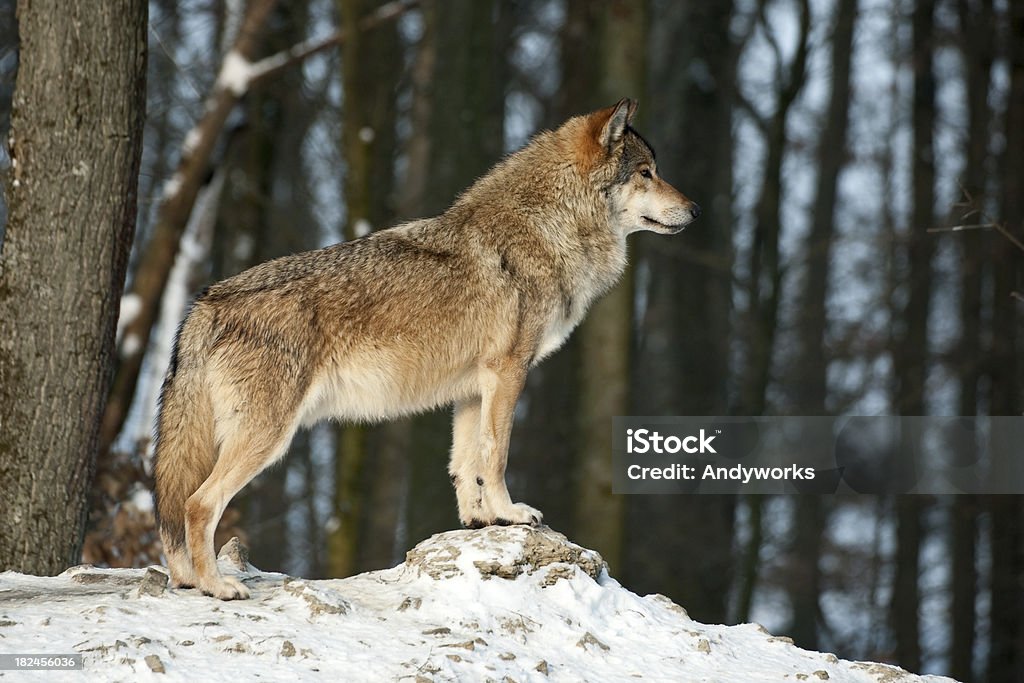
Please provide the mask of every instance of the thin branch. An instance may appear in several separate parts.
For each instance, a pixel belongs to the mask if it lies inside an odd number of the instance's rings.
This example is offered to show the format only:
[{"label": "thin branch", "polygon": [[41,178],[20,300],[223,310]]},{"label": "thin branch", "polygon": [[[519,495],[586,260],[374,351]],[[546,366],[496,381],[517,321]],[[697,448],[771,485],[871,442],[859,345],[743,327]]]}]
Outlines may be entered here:
[{"label": "thin branch", "polygon": [[993,223],[984,223],[982,224],[969,224],[950,226],[943,226],[930,228],[926,231],[929,233],[934,233],[955,232],[973,230],[994,229],[997,225]]},{"label": "thin branch", "polygon": [[930,233],[955,232],[970,230],[993,230],[999,233],[1019,250],[1024,253],[1024,243],[1006,228],[1005,222],[999,222],[994,220],[985,213],[972,194],[960,181],[957,182],[964,197],[964,201],[958,203],[953,206],[963,207],[969,210],[961,218],[977,215],[983,222],[971,224],[963,224],[954,226],[930,228],[926,231]]},{"label": "thin branch", "polygon": [[769,122],[756,108],[752,102],[747,98],[745,94],[738,90],[733,94],[741,109],[744,110],[753,121],[756,126],[766,138],[769,134]]},{"label": "thin branch", "polygon": [[995,230],[1002,235],[1021,251],[1024,252],[1024,244],[1007,229],[1004,223],[996,223],[994,226]]},{"label": "thin branch", "polygon": [[[285,70],[302,62],[310,57],[342,43],[346,40],[348,30],[341,29],[325,37],[307,40],[252,64],[250,74],[250,85],[255,86]],[[395,0],[382,6],[359,21],[355,30],[362,32],[367,31],[396,18],[419,5],[419,0]]]},{"label": "thin branch", "polygon": [[773,54],[774,60],[774,78],[775,82],[783,82],[784,59],[782,50],[776,38],[775,33],[769,25],[766,8],[767,4],[767,0],[761,0],[758,5],[757,12],[757,24],[763,28],[762,34],[769,46]]}]

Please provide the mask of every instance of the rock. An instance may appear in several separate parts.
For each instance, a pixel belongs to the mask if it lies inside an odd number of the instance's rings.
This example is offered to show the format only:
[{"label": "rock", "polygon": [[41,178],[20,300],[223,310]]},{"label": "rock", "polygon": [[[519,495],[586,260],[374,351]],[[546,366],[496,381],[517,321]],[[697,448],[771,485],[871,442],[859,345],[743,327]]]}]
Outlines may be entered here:
[{"label": "rock", "polygon": [[133,585],[137,582],[130,577],[106,572],[93,572],[85,571],[72,575],[71,582],[82,585],[104,585],[113,587],[120,586],[129,586]]},{"label": "rock", "polygon": [[145,656],[144,661],[154,673],[159,673],[161,674],[166,673],[164,666],[158,655],[152,654]]},{"label": "rock", "polygon": [[451,633],[451,629],[447,627],[439,627],[422,631],[422,634],[427,635],[447,635]]},{"label": "rock", "polygon": [[[512,580],[524,574],[529,575],[551,565],[556,565],[547,572],[543,585],[552,585],[560,579],[572,577],[575,566],[595,581],[606,569],[606,565],[599,554],[570,542],[565,536],[546,527],[530,527],[517,525],[440,533],[421,543],[407,553],[406,565],[434,579],[441,580],[461,575],[472,566],[485,579],[497,578]],[[478,551],[472,555],[481,555],[489,559],[467,560],[468,550]]]},{"label": "rock", "polygon": [[599,640],[592,634],[588,631],[584,635],[576,644],[579,647],[585,649],[589,646],[594,645],[605,651],[611,650],[609,646]]},{"label": "rock", "polygon": [[226,559],[232,567],[244,572],[250,571],[252,567],[249,563],[249,556],[247,548],[243,545],[237,537],[232,537],[221,549],[218,555],[218,560]]},{"label": "rock", "polygon": [[444,534],[439,534],[419,544],[408,552],[406,556],[406,565],[416,568],[419,572],[438,580],[450,578],[463,574],[456,563],[461,553],[455,545],[445,543],[439,538],[453,534],[460,534],[465,532],[448,532]]},{"label": "rock", "polygon": [[411,608],[418,610],[422,604],[422,598],[418,597],[405,597],[401,604],[400,604],[397,611],[403,612]]},{"label": "rock", "polygon": [[285,581],[282,587],[284,591],[303,599],[309,606],[311,616],[318,616],[324,614],[347,614],[351,609],[351,603],[331,591],[311,586],[305,581],[288,578]]},{"label": "rock", "polygon": [[169,580],[169,576],[162,571],[154,567],[149,567],[146,572],[136,591],[135,596],[140,597],[144,596],[159,597],[165,593]]}]

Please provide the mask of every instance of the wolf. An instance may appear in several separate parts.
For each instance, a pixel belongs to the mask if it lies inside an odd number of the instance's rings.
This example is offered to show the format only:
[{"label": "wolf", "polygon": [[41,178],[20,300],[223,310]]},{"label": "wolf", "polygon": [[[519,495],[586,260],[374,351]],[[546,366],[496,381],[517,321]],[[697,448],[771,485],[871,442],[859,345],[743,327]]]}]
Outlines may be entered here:
[{"label": "wolf", "polygon": [[653,148],[630,126],[638,104],[625,98],[613,106],[569,120],[556,130],[542,132],[479,179],[440,216],[414,221],[333,246],[269,261],[211,286],[198,295],[178,331],[162,388],[155,447],[155,493],[159,530],[174,587],[197,587],[205,594],[227,600],[249,598],[249,591],[239,580],[219,574],[214,553],[214,530],[228,502],[256,475],[283,456],[296,430],[325,418],[372,422],[448,405],[455,406],[449,472],[455,490],[460,521],[468,527],[542,523],[541,511],[511,500],[504,478],[514,409],[529,369],[561,346],[595,299],[615,284],[626,266],[626,236],[641,229],[667,235],[678,233],[701,213],[699,206],[659,177]]}]

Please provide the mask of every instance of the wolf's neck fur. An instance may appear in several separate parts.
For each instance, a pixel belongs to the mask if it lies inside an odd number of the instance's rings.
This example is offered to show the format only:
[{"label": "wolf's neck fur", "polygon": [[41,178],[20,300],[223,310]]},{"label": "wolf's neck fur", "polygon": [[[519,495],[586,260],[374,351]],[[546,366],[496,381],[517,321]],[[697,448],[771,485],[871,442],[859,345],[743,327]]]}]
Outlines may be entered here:
[{"label": "wolf's neck fur", "polygon": [[557,265],[561,276],[586,292],[591,300],[611,287],[622,273],[626,264],[625,232],[612,224],[610,210],[601,188],[607,181],[598,169],[591,169],[579,163],[579,139],[588,132],[572,120],[560,129],[539,134],[525,147],[509,156],[462,194],[452,207],[440,217],[448,228],[458,232],[462,238],[480,242],[482,246],[531,258],[538,266],[545,258]]}]

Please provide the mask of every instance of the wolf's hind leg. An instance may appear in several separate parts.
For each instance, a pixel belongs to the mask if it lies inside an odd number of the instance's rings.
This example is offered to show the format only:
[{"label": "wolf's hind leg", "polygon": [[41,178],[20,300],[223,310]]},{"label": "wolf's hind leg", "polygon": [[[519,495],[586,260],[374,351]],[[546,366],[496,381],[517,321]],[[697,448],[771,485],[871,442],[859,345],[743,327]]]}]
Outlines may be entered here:
[{"label": "wolf's hind leg", "polygon": [[543,517],[541,512],[524,503],[512,503],[505,480],[509,444],[516,402],[524,384],[527,366],[513,358],[506,358],[482,364],[480,369],[481,399],[480,432],[484,507],[489,509],[492,516],[488,522],[501,525],[516,524],[540,525]]},{"label": "wolf's hind leg", "polygon": [[196,585],[196,577],[186,545],[182,544],[175,545],[164,542],[164,552],[170,572],[171,586],[177,588],[190,588]]},{"label": "wolf's hind leg", "polygon": [[[186,503],[186,537],[195,573],[195,586],[204,593],[224,600],[245,599],[250,596],[248,589],[237,579],[223,576],[217,568],[214,545],[214,532],[226,506],[235,495],[260,472],[282,456],[295,429],[282,425],[275,429],[235,429],[221,446],[220,456],[210,475]],[[264,438],[256,438],[257,434]]]}]

